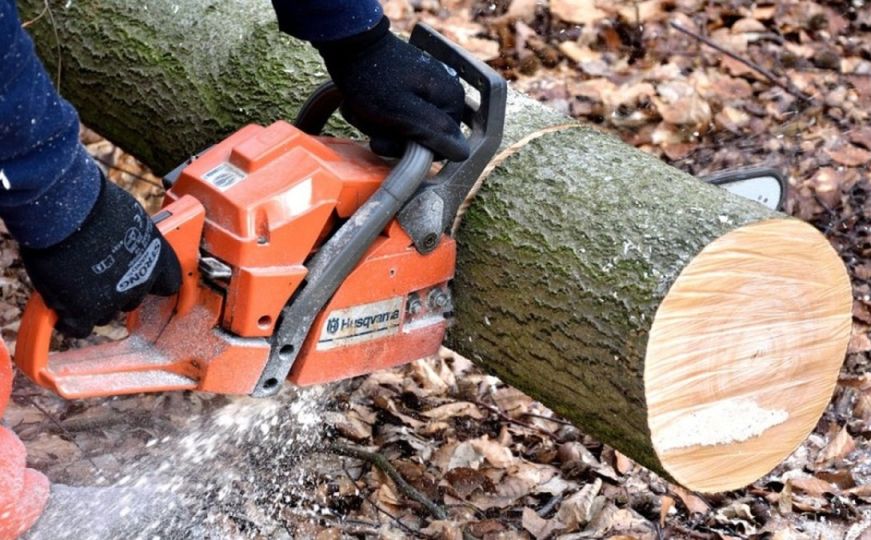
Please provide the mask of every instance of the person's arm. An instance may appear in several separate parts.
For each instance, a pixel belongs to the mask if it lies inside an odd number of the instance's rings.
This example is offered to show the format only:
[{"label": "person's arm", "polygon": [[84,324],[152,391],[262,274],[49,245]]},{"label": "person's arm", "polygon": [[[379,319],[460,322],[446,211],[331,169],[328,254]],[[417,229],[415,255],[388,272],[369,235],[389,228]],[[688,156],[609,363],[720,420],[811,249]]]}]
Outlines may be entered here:
[{"label": "person's arm", "polygon": [[467,159],[470,150],[460,128],[465,96],[464,91],[456,75],[437,60],[395,36],[389,29],[390,24],[376,0],[273,0],[281,31],[309,41],[318,49],[332,78],[345,97],[341,110],[346,120],[370,137],[372,150],[380,154],[397,156],[402,154],[407,140],[413,140],[429,148],[438,156],[454,161]]},{"label": "person's arm", "polygon": [[44,68],[36,56],[32,41],[20,25],[14,0],[0,0],[0,215],[12,236],[19,242],[22,261],[34,286],[59,316],[58,329],[80,338],[87,335],[95,324],[106,324],[119,310],[132,310],[149,293],[168,295],[177,291],[180,283],[180,269],[175,254],[132,195],[104,179],[101,172],[79,142],[79,124],[76,112],[54,89]]},{"label": "person's arm", "polygon": [[100,189],[100,172],[79,143],[79,124],[77,115],[72,106],[58,95],[42,65],[36,58],[32,41],[20,25],[14,1],[0,0],[0,172],[0,216],[15,239],[23,245],[35,248],[47,247],[68,237],[83,221],[93,207]]},{"label": "person's arm", "polygon": [[363,32],[374,27],[383,17],[382,9],[378,0],[272,0],[277,17],[280,30],[295,37],[309,41],[321,41],[341,39]]}]

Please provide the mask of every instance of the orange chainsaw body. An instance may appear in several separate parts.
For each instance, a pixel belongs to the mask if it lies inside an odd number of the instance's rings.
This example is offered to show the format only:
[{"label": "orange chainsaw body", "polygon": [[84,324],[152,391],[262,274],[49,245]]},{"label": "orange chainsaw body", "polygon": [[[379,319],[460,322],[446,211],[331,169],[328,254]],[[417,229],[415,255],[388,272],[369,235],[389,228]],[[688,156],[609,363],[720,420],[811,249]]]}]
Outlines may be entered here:
[{"label": "orange chainsaw body", "polygon": [[[306,279],[306,259],[377,190],[390,169],[385,162],[355,142],[308,135],[282,120],[267,127],[249,125],[207,150],[184,169],[166,196],[165,207],[153,218],[178,255],[184,276],[180,294],[171,298],[150,297],[128,317],[129,336],[123,340],[51,354],[47,353],[55,316],[35,294],[22,317],[15,362],[31,379],[69,398],[187,389],[248,395],[255,386],[270,354],[270,339],[283,310]],[[435,353],[442,342],[451,308],[447,286],[455,267],[455,242],[445,234],[434,251],[421,255],[395,219],[388,224],[316,318],[288,377],[294,384],[305,385],[337,380],[392,366]]]}]

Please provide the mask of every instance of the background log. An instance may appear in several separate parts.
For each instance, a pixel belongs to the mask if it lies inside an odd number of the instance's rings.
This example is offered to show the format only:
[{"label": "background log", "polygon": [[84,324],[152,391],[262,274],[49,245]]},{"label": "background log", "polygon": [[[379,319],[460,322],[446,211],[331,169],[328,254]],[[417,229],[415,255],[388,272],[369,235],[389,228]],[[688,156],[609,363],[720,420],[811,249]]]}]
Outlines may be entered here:
[{"label": "background log", "polygon": [[[460,250],[455,291],[457,322],[449,336],[449,345],[636,460],[692,488],[709,491],[737,488],[761,476],[791,452],[813,427],[831,395],[849,336],[851,295],[844,266],[822,236],[809,226],[712,188],[600,132],[572,124],[569,119],[517,93],[510,94],[503,153],[465,217],[459,233]],[[269,2],[264,0],[131,3],[121,0],[50,2],[51,12],[28,25],[50,70],[59,72],[61,90],[79,109],[85,123],[131,152],[160,174],[244,124],[292,117],[306,95],[326,74],[310,47],[278,34]],[[35,19],[45,6],[40,0],[21,0],[22,19]]]}]

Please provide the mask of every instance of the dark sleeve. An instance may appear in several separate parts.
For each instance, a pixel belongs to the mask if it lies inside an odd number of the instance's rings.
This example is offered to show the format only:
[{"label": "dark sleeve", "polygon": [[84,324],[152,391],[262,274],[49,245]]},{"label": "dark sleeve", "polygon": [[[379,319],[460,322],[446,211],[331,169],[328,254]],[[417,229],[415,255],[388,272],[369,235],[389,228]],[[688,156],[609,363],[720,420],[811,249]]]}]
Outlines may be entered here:
[{"label": "dark sleeve", "polygon": [[0,0],[0,216],[15,239],[25,245],[37,248],[50,246],[66,238],[82,223],[95,203],[100,187],[100,172],[79,142],[79,125],[77,113],[69,103],[59,96],[35,53],[32,41],[20,25],[14,0]]},{"label": "dark sleeve", "polygon": [[348,37],[362,32],[375,26],[384,15],[378,0],[271,0],[276,12],[280,30],[295,37],[309,41],[329,41]]}]

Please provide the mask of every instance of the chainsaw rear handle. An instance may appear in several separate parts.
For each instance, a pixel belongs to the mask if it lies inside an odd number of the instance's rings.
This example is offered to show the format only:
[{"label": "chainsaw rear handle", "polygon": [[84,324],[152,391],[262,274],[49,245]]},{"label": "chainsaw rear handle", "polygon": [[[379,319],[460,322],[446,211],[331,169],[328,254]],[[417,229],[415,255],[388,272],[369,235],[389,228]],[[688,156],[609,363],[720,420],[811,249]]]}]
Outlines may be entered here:
[{"label": "chainsaw rear handle", "polygon": [[[178,257],[182,272],[181,286],[175,302],[174,312],[183,314],[189,311],[196,302],[198,276],[198,255],[200,239],[204,223],[205,210],[202,204],[191,196],[185,196],[157,213],[152,219]],[[46,305],[41,295],[34,291],[25,308],[18,333],[15,360],[18,367],[31,379],[42,386],[53,387],[48,364],[51,336],[58,319],[56,312]]]},{"label": "chainsaw rear handle", "polygon": [[[437,247],[441,234],[451,227],[458,209],[497,150],[502,140],[507,94],[506,81],[487,65],[444,37],[427,25],[418,23],[412,32],[409,42],[456,71],[461,78],[479,93],[479,103],[467,96],[462,122],[469,127],[470,157],[462,162],[447,162],[436,176],[426,182],[398,214],[399,223],[410,236],[419,252],[428,253]],[[327,82],[318,88],[301,107],[294,124],[306,133],[317,135],[322,131],[328,120],[342,102],[342,95],[332,82]]]}]

